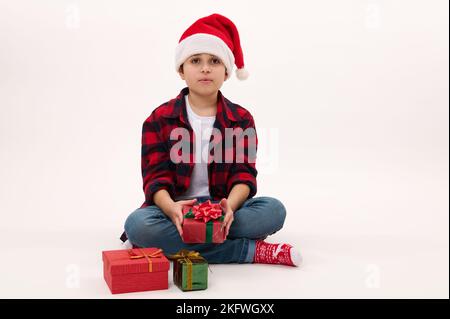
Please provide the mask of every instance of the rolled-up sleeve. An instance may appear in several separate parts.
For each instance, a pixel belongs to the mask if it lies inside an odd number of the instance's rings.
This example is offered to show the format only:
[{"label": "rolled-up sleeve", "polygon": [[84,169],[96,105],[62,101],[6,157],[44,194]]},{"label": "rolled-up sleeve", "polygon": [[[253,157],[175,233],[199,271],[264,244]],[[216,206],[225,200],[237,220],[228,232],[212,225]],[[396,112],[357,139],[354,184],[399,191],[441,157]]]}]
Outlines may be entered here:
[{"label": "rolled-up sleeve", "polygon": [[238,156],[231,166],[229,177],[227,183],[227,189],[229,195],[234,185],[239,184],[245,184],[249,186],[250,190],[248,198],[251,198],[255,196],[257,191],[257,182],[256,157],[258,142],[257,134],[253,117],[250,116],[245,125],[242,133],[236,140],[236,148],[243,146],[243,162],[242,159],[238,161]]},{"label": "rolled-up sleeve", "polygon": [[155,117],[155,113],[152,113],[143,124],[142,133],[141,160],[141,167],[143,182],[143,188],[145,196],[145,201],[147,205],[154,205],[153,196],[156,192],[162,189],[166,189],[173,199],[174,191],[174,173],[171,169],[171,165],[170,154],[167,148],[167,145],[161,136],[160,123]]}]

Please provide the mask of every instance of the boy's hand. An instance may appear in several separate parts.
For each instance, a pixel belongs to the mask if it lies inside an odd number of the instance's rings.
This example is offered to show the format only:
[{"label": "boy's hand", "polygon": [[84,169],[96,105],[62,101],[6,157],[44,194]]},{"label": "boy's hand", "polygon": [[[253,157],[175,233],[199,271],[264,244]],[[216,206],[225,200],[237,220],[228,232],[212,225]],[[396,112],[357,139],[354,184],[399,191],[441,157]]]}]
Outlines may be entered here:
[{"label": "boy's hand", "polygon": [[185,205],[194,205],[196,201],[195,197],[194,199],[188,200],[183,200],[175,202],[174,202],[167,213],[167,215],[172,221],[176,227],[180,235],[181,238],[183,233],[182,231],[182,227],[181,226],[183,222],[183,218],[182,207]]},{"label": "boy's hand", "polygon": [[222,229],[225,228],[225,238],[227,238],[229,231],[230,227],[234,220],[234,213],[229,204],[226,198],[223,198],[219,203],[222,209],[225,213],[224,221],[223,221],[222,225]]}]

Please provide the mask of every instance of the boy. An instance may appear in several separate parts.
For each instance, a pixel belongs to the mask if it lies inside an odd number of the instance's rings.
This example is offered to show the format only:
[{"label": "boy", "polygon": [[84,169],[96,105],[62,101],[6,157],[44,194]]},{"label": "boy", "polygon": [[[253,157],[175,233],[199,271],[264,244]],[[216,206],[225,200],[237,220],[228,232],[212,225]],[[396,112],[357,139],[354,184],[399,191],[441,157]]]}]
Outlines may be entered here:
[{"label": "boy", "polygon": [[[219,89],[231,75],[235,64],[237,77],[242,80],[247,78],[248,74],[245,70],[238,32],[232,21],[218,13],[197,20],[183,33],[176,48],[175,61],[176,70],[187,85],[177,97],[156,108],[143,124],[142,139],[142,171],[145,202],[127,218],[122,241],[128,239],[136,247],[160,247],[167,254],[173,254],[182,249],[197,250],[211,263],[260,263],[299,266],[301,256],[291,245],[266,243],[264,239],[282,228],[286,213],[284,205],[277,199],[270,197],[255,197],[257,186],[256,180],[257,172],[255,165],[257,142],[256,132],[253,118],[249,111],[225,98]],[[207,200],[220,205],[225,214],[223,225],[227,239],[221,244],[184,244],[181,238],[183,217],[182,206],[202,203]],[[223,145],[227,128],[240,130],[246,133],[236,139],[243,143],[229,147]],[[186,137],[188,151],[183,154],[185,161],[181,160],[173,137]],[[243,161],[238,159],[239,147],[244,146]],[[232,155],[232,162],[216,154]],[[211,160],[210,146],[214,146],[214,160]]]}]

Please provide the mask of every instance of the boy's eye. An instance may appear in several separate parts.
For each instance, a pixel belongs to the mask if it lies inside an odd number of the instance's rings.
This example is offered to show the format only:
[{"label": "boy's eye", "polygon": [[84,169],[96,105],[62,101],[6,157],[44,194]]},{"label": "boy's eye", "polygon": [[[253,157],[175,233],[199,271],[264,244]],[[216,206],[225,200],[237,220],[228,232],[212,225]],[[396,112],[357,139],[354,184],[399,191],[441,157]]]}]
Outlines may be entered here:
[{"label": "boy's eye", "polygon": [[[213,64],[220,64],[221,62],[221,60],[217,58],[212,58],[211,61]],[[191,61],[193,64],[196,64],[200,62],[200,59],[198,58],[192,58]]]}]

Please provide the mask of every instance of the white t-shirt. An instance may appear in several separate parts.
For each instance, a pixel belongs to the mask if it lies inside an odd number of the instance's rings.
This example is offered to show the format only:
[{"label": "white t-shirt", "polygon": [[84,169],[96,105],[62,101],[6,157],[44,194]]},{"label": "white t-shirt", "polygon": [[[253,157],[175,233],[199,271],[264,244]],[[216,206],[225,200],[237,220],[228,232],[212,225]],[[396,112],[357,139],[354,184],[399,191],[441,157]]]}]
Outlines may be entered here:
[{"label": "white t-shirt", "polygon": [[193,111],[188,100],[188,94],[185,98],[187,114],[190,124],[194,131],[196,140],[195,155],[194,153],[195,161],[194,168],[190,180],[190,185],[184,194],[182,194],[174,199],[175,201],[204,196],[210,196],[207,165],[208,159],[208,151],[210,139],[216,116],[200,116]]}]

